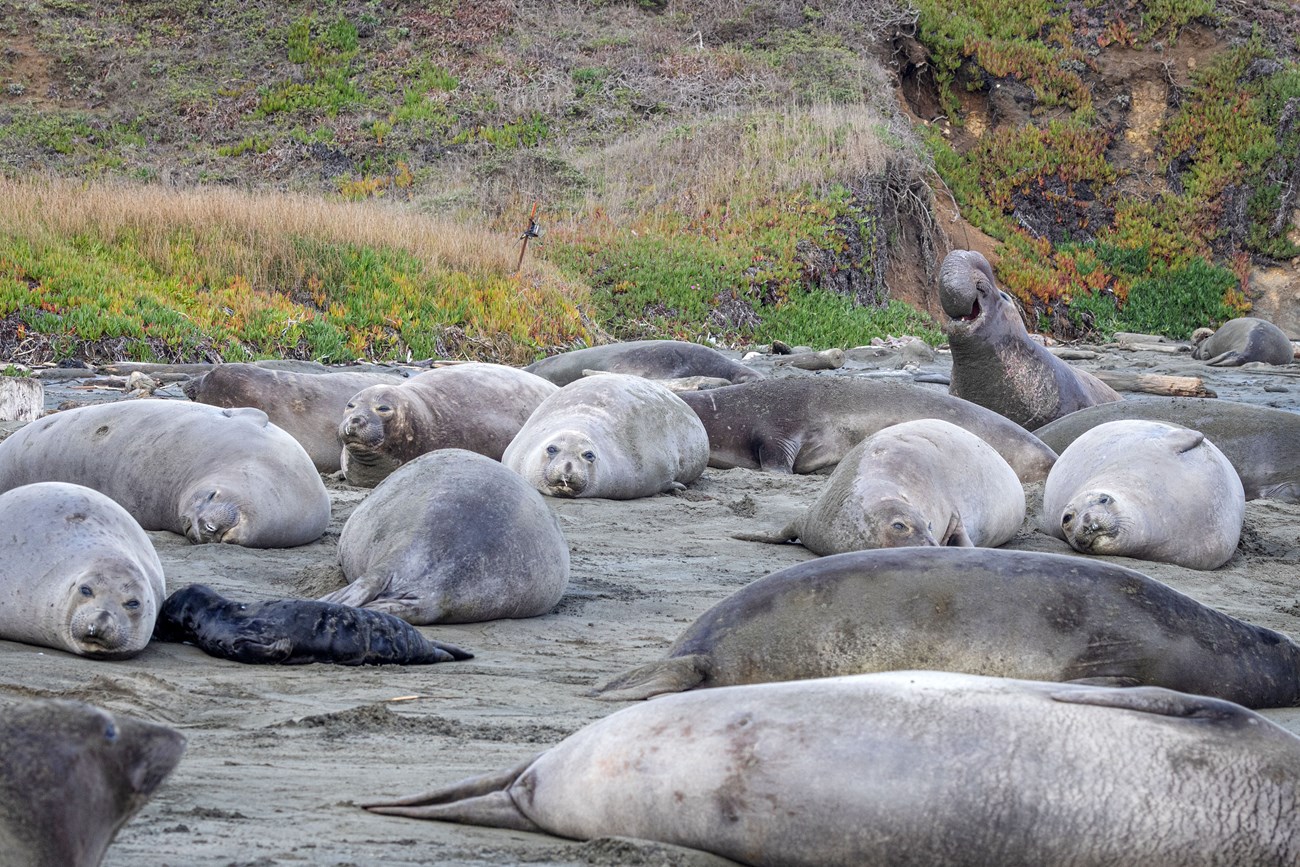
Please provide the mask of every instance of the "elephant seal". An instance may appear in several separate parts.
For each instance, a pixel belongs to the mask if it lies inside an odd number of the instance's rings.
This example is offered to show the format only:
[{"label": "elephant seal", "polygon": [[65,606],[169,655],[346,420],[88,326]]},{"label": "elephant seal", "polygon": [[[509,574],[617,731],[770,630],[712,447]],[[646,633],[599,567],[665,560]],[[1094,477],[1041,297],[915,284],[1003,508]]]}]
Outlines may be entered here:
[{"label": "elephant seal", "polygon": [[425,664],[473,658],[473,654],[453,645],[430,640],[405,621],[384,612],[311,600],[292,599],[243,604],[223,597],[207,586],[195,583],[173,593],[162,606],[153,637],[161,641],[190,643],[212,656],[249,664],[285,664],[331,663],[343,665]]},{"label": "elephant seal", "polygon": [[806,512],[777,534],[736,536],[750,541],[783,542],[798,538],[804,546],[820,556],[876,548],[924,546],[996,547],[1012,539],[1025,520],[1025,492],[1013,468],[990,446],[972,433],[940,419],[922,419],[890,426],[864,439],[840,461],[817,500]]},{"label": "elephant seal", "polygon": [[246,363],[224,363],[190,379],[181,388],[192,401],[226,408],[253,407],[263,410],[271,422],[288,433],[303,446],[320,473],[333,473],[340,471],[342,446],[338,431],[339,421],[351,397],[369,386],[384,384],[398,385],[404,380],[396,373],[341,371],[310,373],[273,369]]},{"label": "elephant seal", "polygon": [[1291,808],[1300,798],[1300,739],[1254,712],[1225,701],[1152,687],[1125,689],[917,671],[733,687],[680,694],[621,709],[513,768],[410,797],[362,805],[376,813],[550,833],[579,840],[618,834],[690,847],[760,867],[843,867],[872,864],[1013,865],[1146,865],[1291,864],[1300,858],[1300,816]]},{"label": "elephant seal", "polygon": [[499,364],[471,363],[429,370],[400,384],[371,386],[355,394],[347,403],[338,432],[344,447],[341,465],[348,483],[371,488],[400,466],[422,454],[440,449],[462,448],[499,460],[507,445],[541,402],[559,387],[531,373]]},{"label": "elephant seal", "polygon": [[556,518],[539,493],[519,476],[492,459],[465,450],[449,449],[428,453],[399,468],[356,507],[341,532],[338,557],[350,585],[323,597],[323,601],[386,612],[416,625],[530,617],[547,613],[558,603],[569,581],[569,550]]},{"label": "elephant seal", "polygon": [[1118,393],[1091,374],[1054,357],[1045,347],[1030,339],[1019,312],[1009,296],[998,288],[988,262],[979,252],[955,249],[944,259],[939,276],[939,298],[948,319],[944,326],[953,356],[950,394],[968,399],[1003,415],[1030,430],[1083,407],[1122,399]]},{"label": "elephant seal", "polygon": [[662,385],[635,375],[607,374],[578,380],[565,386],[541,404],[507,448],[501,461],[548,497],[633,499],[683,487],[700,476],[708,463],[708,435],[698,417],[680,397]]},{"label": "elephant seal", "polygon": [[1104,560],[1035,552],[982,549],[927,548],[871,550],[815,559],[770,574],[743,587],[705,612],[676,639],[664,658],[618,674],[589,694],[604,700],[629,700],[691,689],[917,668],[1050,681],[1077,681],[1110,686],[1160,686],[1232,701],[1251,707],[1300,706],[1300,646],[1281,633],[1223,614],[1145,575]]},{"label": "elephant seal", "polygon": [[1081,552],[1168,562],[1194,569],[1213,569],[1227,562],[1235,552],[1244,520],[1245,500],[1243,485],[1228,459],[1199,431],[1155,421],[1121,420],[1099,425],[1079,436],[1061,455],[1045,482],[1043,508],[1045,529]]},{"label": "elephant seal", "polygon": [[671,340],[641,340],[609,344],[570,351],[539,360],[523,368],[560,386],[565,386],[583,377],[585,370],[627,374],[652,379],[673,379],[700,376],[722,378],[734,383],[764,379],[763,374],[703,344]]},{"label": "elephant seal", "polygon": [[109,712],[81,702],[49,699],[25,700],[0,697],[0,799],[0,862],[15,867],[97,867],[119,829],[142,807],[179,762],[187,741],[180,733],[168,727]]},{"label": "elephant seal", "polygon": [[138,654],[147,645],[165,590],[164,571],[155,550],[140,526],[122,506],[91,488],[56,481],[25,485],[0,495],[0,638],[59,649],[96,659],[124,659]]},{"label": "elephant seal", "polygon": [[1011,465],[1023,483],[1045,480],[1057,454],[1019,425],[978,404],[913,384],[849,376],[794,376],[679,395],[701,418],[709,435],[709,466],[722,469],[737,467],[777,472],[811,473],[836,464],[862,439],[888,426],[922,418],[939,418],[971,432],[992,446]]},{"label": "elephant seal", "polygon": [[1230,320],[1217,329],[1199,329],[1193,336],[1193,357],[1212,366],[1238,366],[1251,362],[1259,362],[1275,365],[1289,365],[1294,359],[1294,347],[1287,334],[1271,322],[1253,317],[1243,317]]},{"label": "elephant seal", "polygon": [[186,536],[194,543],[224,542],[254,548],[291,547],[310,543],[322,535],[330,519],[330,501],[323,482],[300,444],[269,422],[265,413],[255,408],[227,409],[172,400],[134,400],[81,407],[60,412],[31,423],[0,444],[0,492],[39,481],[64,481],[92,487],[121,504],[145,530],[169,530]]}]

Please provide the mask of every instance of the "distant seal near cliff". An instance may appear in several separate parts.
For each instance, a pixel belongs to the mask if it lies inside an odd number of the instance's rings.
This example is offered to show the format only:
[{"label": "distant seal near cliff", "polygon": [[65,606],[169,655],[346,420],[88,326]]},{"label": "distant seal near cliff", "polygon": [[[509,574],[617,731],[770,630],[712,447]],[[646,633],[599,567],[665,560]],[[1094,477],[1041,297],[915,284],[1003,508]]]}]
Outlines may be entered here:
[{"label": "distant seal near cliff", "polygon": [[571,382],[543,402],[503,453],[502,462],[547,496],[633,499],[683,487],[701,476],[709,457],[708,435],[698,417],[682,399],[664,386],[641,377],[607,373]]},{"label": "distant seal near cliff", "polygon": [[132,400],[81,407],[59,412],[27,425],[0,444],[0,491],[40,481],[63,481],[92,487],[121,504],[145,530],[171,530],[197,543],[222,542],[251,547],[294,547],[320,538],[330,519],[329,496],[308,455],[291,436],[268,422],[267,414],[257,409],[226,409],[174,400]]},{"label": "distant seal near cliff", "polygon": [[242,663],[291,665],[328,662],[341,665],[426,664],[473,658],[471,654],[456,646],[427,639],[412,624],[384,612],[311,600],[295,599],[242,603],[222,597],[207,585],[193,584],[171,594],[162,607],[153,636],[161,641],[191,643],[210,655]]},{"label": "distant seal near cliff", "polygon": [[585,370],[627,374],[652,379],[674,379],[699,376],[722,378],[734,383],[764,379],[763,374],[703,344],[670,340],[641,340],[608,344],[576,350],[545,358],[523,368],[562,387],[583,377]]},{"label": "distant seal near cliff", "polygon": [[430,370],[400,384],[371,386],[355,394],[347,403],[338,432],[344,447],[342,467],[348,483],[372,488],[399,466],[424,453],[447,448],[462,448],[499,460],[507,445],[541,402],[559,388],[537,375],[501,364],[471,363]]},{"label": "distant seal near cliff", "polygon": [[119,829],[143,806],[179,762],[187,741],[180,733],[168,727],[109,712],[81,702],[49,699],[27,700],[0,697],[0,782],[0,852],[6,865],[42,867],[97,867]]},{"label": "distant seal near cliff", "polygon": [[986,408],[923,386],[850,376],[794,376],[679,395],[702,419],[709,436],[709,466],[724,469],[738,467],[778,472],[810,473],[836,464],[862,439],[888,426],[923,418],[939,418],[969,431],[987,442],[1011,465],[1023,483],[1044,480],[1057,455],[1021,426]]},{"label": "distant seal near cliff", "polygon": [[992,409],[1030,430],[1083,407],[1122,399],[1118,393],[1091,374],[1059,359],[1030,338],[1013,301],[997,287],[988,261],[977,251],[954,250],[944,259],[939,276],[939,298],[944,311],[949,318],[944,327],[951,348],[953,361],[950,393]]},{"label": "distant seal near cliff", "polygon": [[1230,702],[1157,688],[1118,689],[916,670],[727,688],[674,695],[622,709],[581,729],[554,747],[513,767],[414,796],[363,805],[382,814],[545,832],[576,839],[626,835],[705,850],[747,865],[1075,865],[1293,864],[1300,855],[1300,816],[1288,808],[1300,798],[1300,739],[1265,718]]},{"label": "distant seal near cliff", "polygon": [[922,668],[1049,681],[1077,681],[1114,686],[1158,686],[1225,699],[1252,707],[1300,706],[1300,646],[1284,634],[1228,616],[1140,573],[1100,559],[1012,550],[928,548],[870,550],[812,560],[772,573],[741,588],[702,614],[669,648],[665,657],[611,678],[590,695],[605,700],[626,700],[691,689],[914,668]]},{"label": "distant seal near cliff", "polygon": [[192,401],[226,408],[255,407],[265,412],[271,422],[288,433],[303,446],[320,473],[332,473],[340,470],[342,446],[337,426],[352,395],[370,386],[382,384],[398,385],[404,380],[396,373],[345,371],[310,373],[273,369],[246,363],[224,363],[190,379],[181,388]]},{"label": "distant seal near cliff", "polygon": [[90,488],[58,482],[46,482],[22,486],[0,495],[0,638],[54,648],[97,659],[124,659],[139,653],[148,643],[165,590],[163,567],[146,533],[122,506]]},{"label": "distant seal near cliff", "polygon": [[342,531],[338,547],[343,573],[353,583],[323,597],[323,601],[383,611],[416,625],[483,621],[536,616],[549,612],[561,599],[569,578],[569,549],[556,517],[536,490],[499,462],[465,450],[447,448],[421,456],[395,471],[353,511]]},{"label": "distant seal near cliff", "polygon": [[812,552],[823,555],[878,548],[925,546],[996,547],[1013,538],[1025,519],[1025,492],[1014,470],[992,447],[970,432],[940,419],[922,419],[886,427],[860,442],[840,461],[814,505],[779,533],[736,536],[751,541],[782,542],[797,538]]},{"label": "distant seal near cliff", "polygon": [[1236,551],[1244,519],[1245,499],[1242,482],[1226,457],[1201,432],[1162,422],[1129,419],[1104,423],[1080,435],[1061,455],[1045,482],[1043,503],[1044,529],[1081,552],[1162,561],[1196,569],[1213,569],[1227,562]]},{"label": "distant seal near cliff", "polygon": [[1242,317],[1227,321],[1216,330],[1210,329],[1199,329],[1193,336],[1193,357],[1213,366],[1237,366],[1252,362],[1261,362],[1274,365],[1289,365],[1294,359],[1294,347],[1287,334],[1271,322],[1253,317]]}]

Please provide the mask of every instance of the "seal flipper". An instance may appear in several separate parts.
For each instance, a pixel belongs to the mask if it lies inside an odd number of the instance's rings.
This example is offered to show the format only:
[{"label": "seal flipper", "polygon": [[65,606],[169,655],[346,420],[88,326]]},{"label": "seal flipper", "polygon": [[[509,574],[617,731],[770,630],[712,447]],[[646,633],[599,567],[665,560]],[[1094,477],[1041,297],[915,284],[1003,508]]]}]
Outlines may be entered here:
[{"label": "seal flipper", "polygon": [[1203,443],[1205,439],[1204,433],[1193,429],[1181,427],[1170,431],[1163,436],[1175,453],[1181,454],[1192,450]]},{"label": "seal flipper", "polygon": [[699,685],[709,674],[708,659],[699,653],[657,661],[632,669],[587,692],[587,696],[605,701],[639,700],[662,694],[689,690]]},{"label": "seal flipper", "polygon": [[519,778],[543,753],[538,753],[519,764],[508,769],[467,779],[447,787],[390,801],[362,803],[361,807],[372,812],[389,815],[457,822],[526,831],[543,831],[520,811],[508,790]]},{"label": "seal flipper", "polygon": [[755,448],[759,470],[782,473],[793,473],[796,459],[802,445],[802,441],[785,438],[762,439]]},{"label": "seal flipper", "polygon": [[940,545],[952,547],[975,547],[974,543],[965,529],[959,513],[953,513]]},{"label": "seal flipper", "polygon": [[796,520],[788,525],[783,529],[778,531],[751,533],[732,533],[732,538],[739,540],[775,544],[789,542],[800,537],[800,522]]},{"label": "seal flipper", "polygon": [[1132,688],[1142,685],[1141,681],[1134,677],[1122,676],[1096,676],[1070,679],[1065,681],[1065,683],[1114,688]]},{"label": "seal flipper", "polygon": [[1183,693],[1160,687],[1142,686],[1129,688],[1094,688],[1054,691],[1050,696],[1053,700],[1066,703],[1101,706],[1173,717],[1228,721],[1244,721],[1257,715],[1240,705],[1225,700]]},{"label": "seal flipper", "polygon": [[385,591],[391,583],[392,576],[364,575],[342,588],[320,597],[318,601],[346,605],[359,608],[365,606]]},{"label": "seal flipper", "polygon": [[1246,362],[1241,356],[1240,352],[1236,350],[1232,350],[1221,354],[1203,362],[1209,366],[1240,366]]}]

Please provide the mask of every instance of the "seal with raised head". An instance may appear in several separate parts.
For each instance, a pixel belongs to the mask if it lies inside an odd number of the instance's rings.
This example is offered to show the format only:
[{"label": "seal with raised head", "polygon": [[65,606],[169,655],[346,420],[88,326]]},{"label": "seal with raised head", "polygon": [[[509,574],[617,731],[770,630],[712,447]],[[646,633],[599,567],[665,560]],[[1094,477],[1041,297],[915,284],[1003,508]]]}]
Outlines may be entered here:
[{"label": "seal with raised head", "polygon": [[0,638],[54,648],[97,659],[123,659],[139,653],[148,643],[165,590],[163,567],[148,537],[131,515],[113,500],[87,487],[58,482],[29,484],[0,494]]},{"label": "seal with raised head", "polygon": [[383,611],[416,625],[530,617],[547,613],[558,603],[569,581],[569,549],[556,517],[536,490],[499,462],[466,450],[446,449],[420,456],[392,474],[355,508],[342,530],[337,553],[349,585],[323,597],[323,601]]},{"label": "seal with raised head", "polygon": [[708,437],[702,422],[682,399],[663,385],[641,377],[608,373],[571,382],[543,402],[506,449],[501,461],[548,497],[632,499],[683,488],[703,473],[709,457]]},{"label": "seal with raised head", "polygon": [[1244,520],[1245,498],[1242,482],[1229,460],[1201,432],[1162,422],[1130,419],[1103,423],[1081,435],[1064,450],[1045,482],[1043,505],[1044,529],[1083,553],[1129,557],[1172,563],[1194,569],[1213,569],[1226,563],[1236,551]]},{"label": "seal with raised head", "polygon": [[856,867],[860,865],[1278,865],[1300,860],[1300,813],[1290,807],[1300,799],[1300,739],[1255,712],[1225,701],[1152,687],[1126,689],[916,671],[722,688],[675,695],[621,709],[515,767],[409,797],[362,805],[383,814],[542,832],[578,839],[624,835],[696,848],[754,867]]},{"label": "seal with raised head", "polygon": [[978,251],[954,250],[944,259],[939,276],[939,299],[948,319],[944,327],[953,354],[950,393],[994,410],[1030,430],[1083,407],[1122,399],[1118,393],[1091,374],[1068,364],[1031,339],[1012,299],[997,287],[988,261]]},{"label": "seal with raised head", "polygon": [[291,547],[310,543],[322,535],[330,519],[329,496],[307,453],[292,437],[269,422],[265,413],[255,408],[226,409],[174,400],[132,400],[81,407],[59,412],[29,424],[0,444],[0,492],[39,481],[63,481],[92,487],[121,504],[145,530],[171,530],[197,543],[222,542],[251,547]]},{"label": "seal with raised head", "polygon": [[0,862],[15,867],[97,867],[119,829],[142,807],[179,762],[185,747],[185,737],[171,728],[103,710],[83,702],[50,699],[28,700],[0,697],[0,801]]},{"label": "seal with raised head", "polygon": [[207,585],[193,584],[171,594],[162,607],[153,636],[160,641],[191,643],[209,655],[242,663],[291,665],[328,662],[341,665],[426,664],[473,658],[472,654],[456,646],[428,639],[406,621],[380,611],[312,600],[292,599],[242,603],[222,597]]},{"label": "seal with raised head", "polygon": [[1012,538],[1025,520],[1025,492],[1014,470],[992,447],[970,432],[940,419],[922,419],[893,425],[867,437],[844,456],[814,504],[779,533],[739,535],[735,538],[765,542],[785,542],[796,538],[815,554],[826,555],[878,548],[925,546],[997,547]]},{"label": "seal with raised head", "polygon": [[641,340],[615,343],[570,351],[540,360],[523,368],[562,387],[583,377],[585,370],[627,374],[652,379],[675,379],[700,376],[721,378],[736,383],[764,379],[763,374],[703,344],[672,340]]},{"label": "seal with raised head", "polygon": [[871,550],[815,559],[770,574],[738,590],[702,614],[668,649],[666,657],[614,676],[590,694],[604,700],[630,700],[692,689],[917,668],[1050,681],[1074,681],[1113,686],[1158,686],[1230,700],[1251,707],[1300,706],[1300,646],[1284,634],[1224,614],[1138,572],[1103,560],[1056,554],[1007,550],[929,548]]},{"label": "seal with raised head", "polygon": [[893,424],[925,418],[941,419],[969,431],[988,443],[1009,463],[1023,483],[1044,480],[1057,454],[1019,425],[992,410],[942,392],[912,384],[849,376],[793,376],[679,395],[703,421],[710,441],[709,466],[724,469],[739,467],[777,472],[811,473],[836,464],[862,439]]},{"label": "seal with raised head", "polygon": [[1275,365],[1289,365],[1294,359],[1294,347],[1287,334],[1271,322],[1253,317],[1242,317],[1227,321],[1217,329],[1199,329],[1193,335],[1193,357],[1212,366],[1238,366],[1252,362],[1259,362]]},{"label": "seal with raised head", "polygon": [[347,402],[338,431],[343,444],[342,469],[349,484],[374,487],[398,467],[429,451],[454,448],[465,449],[499,460],[508,444],[543,400],[558,390],[557,386],[532,373],[499,364],[470,363],[431,370],[396,385],[378,385],[361,390]]}]

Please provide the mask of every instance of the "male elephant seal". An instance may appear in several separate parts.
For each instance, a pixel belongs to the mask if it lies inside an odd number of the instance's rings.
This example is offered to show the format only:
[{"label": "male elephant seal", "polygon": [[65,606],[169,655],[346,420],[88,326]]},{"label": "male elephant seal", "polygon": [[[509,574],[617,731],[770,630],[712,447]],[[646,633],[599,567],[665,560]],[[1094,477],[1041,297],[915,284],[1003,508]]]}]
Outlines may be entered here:
[{"label": "male elephant seal", "polygon": [[1225,322],[1218,330],[1200,329],[1193,336],[1193,357],[1212,366],[1238,366],[1251,362],[1261,362],[1273,365],[1286,365],[1294,361],[1294,347],[1288,335],[1275,325],[1265,320],[1251,317],[1242,317]]},{"label": "male elephant seal", "polygon": [[1112,686],[1158,686],[1230,700],[1251,707],[1300,706],[1300,647],[1286,635],[1230,617],[1138,572],[1101,560],[1045,553],[1000,550],[931,548],[863,551],[812,560],[769,574],[712,606],[681,634],[662,659],[617,675],[591,694],[605,700],[626,700],[691,689],[914,668],[922,668],[1049,681],[1079,681]]},{"label": "male elephant seal", "polygon": [[171,728],[112,713],[80,702],[61,700],[23,700],[1,698],[0,707],[0,811],[0,862],[10,867],[97,867],[119,829],[141,808],[178,763],[185,748],[185,737]]},{"label": "male elephant seal", "polygon": [[342,467],[348,483],[372,488],[398,467],[420,455],[437,449],[462,448],[499,460],[506,447],[540,403],[559,388],[534,374],[499,364],[471,363],[427,371],[398,385],[371,386],[355,394],[347,403],[338,432],[343,444]]},{"label": "male elephant seal", "polygon": [[516,474],[492,459],[465,450],[447,449],[423,455],[392,474],[353,511],[339,539],[339,562],[351,584],[324,597],[323,601],[384,611],[416,625],[480,621],[537,616],[550,611],[561,599],[569,577],[569,550],[556,518],[539,493]]},{"label": "male elephant seal", "polygon": [[165,590],[163,568],[152,544],[138,524],[122,506],[90,488],[58,482],[46,482],[19,487],[0,495],[0,638],[56,648],[96,659],[123,659],[139,653],[148,643]]},{"label": "male elephant seal", "polygon": [[960,546],[997,547],[1013,537],[1025,519],[1025,495],[1016,473],[992,447],[970,432],[939,419],[921,419],[884,428],[856,445],[837,466],[815,504],[778,534],[737,536],[751,541],[780,542],[796,539],[819,556],[877,548],[921,546]]},{"label": "male elephant seal", "polygon": [[795,376],[680,395],[702,420],[708,433],[710,449],[709,466],[724,469],[738,467],[778,472],[810,473],[838,463],[862,439],[891,425],[923,418],[943,419],[976,435],[993,447],[1013,468],[1023,483],[1044,480],[1057,454],[1018,424],[983,406],[918,385],[847,376]]},{"label": "male elephant seal", "polygon": [[222,597],[206,585],[192,584],[170,595],[163,606],[153,636],[160,641],[192,643],[211,656],[243,663],[288,665],[329,662],[342,665],[425,664],[473,658],[471,654],[456,646],[427,639],[417,629],[405,621],[384,612],[311,600],[291,599],[244,604]]},{"label": "male elephant seal", "polygon": [[640,377],[608,373],[575,381],[545,400],[506,449],[501,461],[545,495],[560,497],[594,497],[631,500],[682,487],[698,478],[706,467],[709,453],[708,436],[701,421],[681,398],[662,385]]},{"label": "male elephant seal", "polygon": [[942,307],[949,318],[944,329],[950,344],[953,360],[950,393],[992,409],[1030,430],[1078,409],[1100,403],[1121,400],[1121,395],[1092,375],[1059,359],[1030,338],[1012,299],[997,287],[989,263],[979,252],[955,249],[944,259],[939,276],[939,294]]},{"label": "male elephant seal", "polygon": [[763,374],[703,344],[670,340],[642,340],[610,344],[575,350],[546,358],[523,368],[562,387],[583,377],[585,370],[627,374],[652,379],[675,379],[700,376],[721,378],[734,383],[763,379]]},{"label": "male elephant seal", "polygon": [[1084,553],[1131,557],[1172,563],[1194,569],[1214,569],[1230,560],[1236,549],[1244,520],[1245,500],[1242,482],[1226,457],[1201,432],[1157,421],[1121,420],[1102,424],[1082,434],[1063,452],[1045,482],[1043,503],[1044,529]]},{"label": "male elephant seal", "polygon": [[186,536],[194,543],[223,542],[258,548],[299,546],[320,538],[330,520],[330,500],[320,477],[303,448],[290,436],[270,423],[265,413],[256,409],[226,409],[171,400],[136,400],[81,407],[60,412],[31,423],[0,444],[0,492],[38,481],[62,481],[85,485],[106,494],[125,508],[145,530],[169,530]]},{"label": "male elephant seal", "polygon": [[736,687],[680,694],[626,708],[576,732],[556,746],[515,767],[412,797],[364,805],[385,814],[545,832],[581,840],[617,834],[703,849],[746,865],[827,867],[871,865],[1292,865],[1300,855],[1300,739],[1252,711],[1228,702],[1151,687],[1123,689],[915,671]]},{"label": "male elephant seal", "polygon": [[370,386],[383,384],[398,385],[404,380],[395,373],[344,371],[320,373],[307,373],[266,368],[255,364],[229,363],[218,365],[209,371],[192,378],[181,387],[192,401],[226,408],[255,407],[265,412],[271,422],[288,433],[303,446],[320,473],[331,473],[340,471],[342,446],[338,433],[339,420],[353,395]]}]

